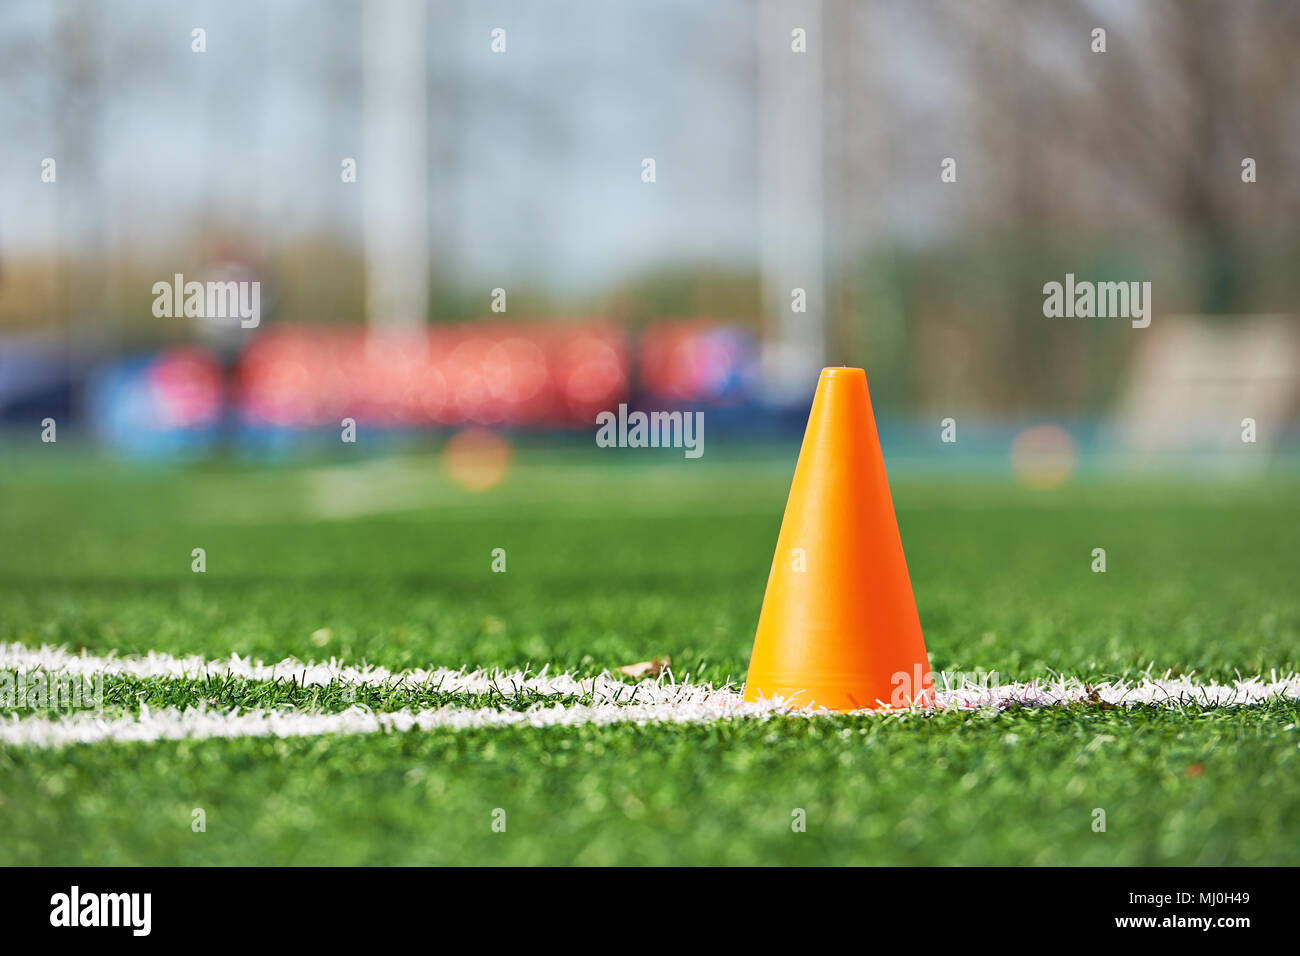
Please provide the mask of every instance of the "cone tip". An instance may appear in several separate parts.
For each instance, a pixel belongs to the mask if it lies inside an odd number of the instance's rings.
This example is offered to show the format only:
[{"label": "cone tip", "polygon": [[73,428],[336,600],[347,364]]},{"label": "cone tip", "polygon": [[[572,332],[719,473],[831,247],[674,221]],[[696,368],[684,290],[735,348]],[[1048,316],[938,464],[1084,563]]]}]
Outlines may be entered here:
[{"label": "cone tip", "polygon": [[831,379],[841,379],[860,378],[865,380],[865,371],[861,368],[840,366],[823,368],[821,375],[822,380]]}]

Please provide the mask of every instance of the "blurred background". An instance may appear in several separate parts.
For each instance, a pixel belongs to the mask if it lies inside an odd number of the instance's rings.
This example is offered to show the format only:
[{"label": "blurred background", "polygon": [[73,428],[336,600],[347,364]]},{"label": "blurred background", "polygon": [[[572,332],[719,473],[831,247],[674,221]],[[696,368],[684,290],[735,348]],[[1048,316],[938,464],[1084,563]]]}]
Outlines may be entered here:
[{"label": "blurred background", "polygon": [[[1287,465],[1300,445],[1300,4],[1289,2],[849,2],[842,0],[671,2],[163,2],[16,1],[0,10],[0,423],[8,450],[35,443],[51,417],[60,441],[87,442],[133,460],[342,453],[341,420],[355,419],[365,451],[439,441],[466,428],[486,428],[517,441],[592,443],[595,412],[618,407],[706,410],[708,449],[798,436],[822,364],[865,366],[891,467],[973,465],[1052,484],[1088,468],[1165,467],[1191,473]],[[1152,323],[1043,317],[1043,285],[1069,275],[1088,281],[1151,282]],[[259,281],[259,323],[155,315],[155,282]],[[946,418],[956,422],[956,443],[940,441]],[[1255,420],[1255,442],[1242,441],[1244,418]]]}]

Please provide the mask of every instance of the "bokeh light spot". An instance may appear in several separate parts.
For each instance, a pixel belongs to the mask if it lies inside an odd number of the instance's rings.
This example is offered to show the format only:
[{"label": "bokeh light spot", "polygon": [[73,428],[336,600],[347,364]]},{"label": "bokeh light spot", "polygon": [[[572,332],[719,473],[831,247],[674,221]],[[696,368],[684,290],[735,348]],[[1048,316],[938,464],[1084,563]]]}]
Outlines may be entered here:
[{"label": "bokeh light spot", "polygon": [[467,490],[482,491],[493,487],[501,482],[508,472],[512,457],[512,445],[506,438],[488,429],[473,428],[460,431],[449,440],[443,451],[443,465],[454,482]]},{"label": "bokeh light spot", "polygon": [[1039,425],[1025,429],[1014,440],[1011,452],[1012,467],[1018,479],[1024,484],[1033,488],[1046,489],[1058,487],[1066,482],[1074,471],[1077,461],[1077,447],[1075,441],[1067,431],[1057,425]]}]

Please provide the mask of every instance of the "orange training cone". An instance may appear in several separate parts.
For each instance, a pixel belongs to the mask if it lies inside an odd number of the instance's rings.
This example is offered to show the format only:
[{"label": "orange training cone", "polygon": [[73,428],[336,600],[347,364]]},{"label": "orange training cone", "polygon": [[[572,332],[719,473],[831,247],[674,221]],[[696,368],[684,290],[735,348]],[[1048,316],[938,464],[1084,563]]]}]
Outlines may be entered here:
[{"label": "orange training cone", "polygon": [[822,370],[795,472],[760,615],[743,698],[748,701],[779,696],[797,705],[842,710],[924,704],[932,699],[930,671],[883,462],[864,370],[840,367]]}]

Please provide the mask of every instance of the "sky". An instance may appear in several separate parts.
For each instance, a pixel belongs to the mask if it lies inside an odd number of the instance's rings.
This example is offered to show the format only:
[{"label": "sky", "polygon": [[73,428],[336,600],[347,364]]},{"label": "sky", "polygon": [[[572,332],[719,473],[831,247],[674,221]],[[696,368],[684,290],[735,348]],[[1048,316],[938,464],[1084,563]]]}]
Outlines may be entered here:
[{"label": "sky", "polygon": [[[756,0],[429,0],[421,29],[427,54],[425,197],[435,271],[470,282],[520,280],[559,292],[596,290],[652,269],[683,264],[752,268],[760,264],[762,242],[760,43],[787,50],[789,37],[762,35]],[[319,237],[361,246],[367,189],[384,188],[366,175],[364,25],[379,0],[10,0],[0,13],[0,258],[72,249],[114,257],[142,251],[201,260],[202,227],[242,236],[265,247]],[[852,128],[869,155],[891,167],[882,182],[854,195],[872,229],[921,243],[954,230],[960,211],[935,185],[941,156],[962,155],[970,170],[999,157],[979,157],[971,90],[943,3],[881,1],[851,10],[869,43],[810,32],[810,55],[848,57],[871,90],[861,110],[825,110],[830,123]],[[1084,6],[1113,27],[1127,15],[1122,0],[1097,0]],[[766,0],[797,23],[810,0]],[[58,161],[57,189],[40,181],[41,161]],[[639,179],[644,157],[655,158],[657,182],[651,187]],[[357,159],[358,183],[340,182],[340,162]],[[826,229],[845,228],[830,193]],[[491,52],[492,30],[506,29],[506,53]],[[206,53],[191,50],[193,29],[206,30]],[[827,128],[827,162],[840,129]]]},{"label": "sky", "polygon": [[[589,284],[677,258],[744,264],[756,256],[756,184],[753,16],[746,3],[565,3],[432,3],[428,18],[428,203],[434,253],[446,268],[462,272],[524,275],[561,284]],[[361,4],[306,2],[172,4],[113,0],[98,4],[6,3],[0,10],[0,71],[6,91],[0,112],[0,253],[10,256],[77,242],[99,230],[107,247],[170,249],[197,241],[194,221],[228,224],[271,242],[322,233],[359,243],[366,181]],[[94,64],[80,110],[70,108],[65,74],[83,70],[88,58],[68,55],[60,38],[69,23],[85,29]],[[44,157],[57,161],[57,191],[39,180]],[[491,30],[499,25],[508,31],[505,55],[490,52]],[[641,160],[650,155],[658,165],[654,187],[640,182]],[[339,181],[344,156],[358,160],[359,183]],[[191,52],[192,28],[205,29],[207,53]]]}]

